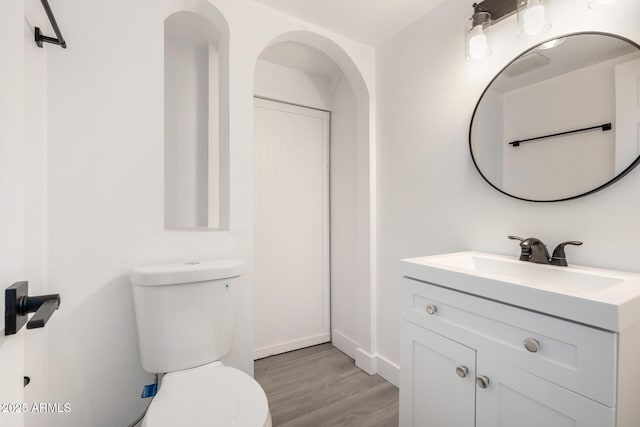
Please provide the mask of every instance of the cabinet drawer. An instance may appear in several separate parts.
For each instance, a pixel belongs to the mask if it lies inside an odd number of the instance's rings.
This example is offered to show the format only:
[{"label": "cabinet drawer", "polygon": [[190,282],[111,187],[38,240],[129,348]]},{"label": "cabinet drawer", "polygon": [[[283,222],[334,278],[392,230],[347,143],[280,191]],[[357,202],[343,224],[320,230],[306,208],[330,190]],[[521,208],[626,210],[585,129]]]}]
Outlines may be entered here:
[{"label": "cabinet drawer", "polygon": [[[402,278],[402,310],[403,318],[470,347],[493,354],[497,358],[523,370],[611,407],[615,407],[616,395],[616,379],[617,337],[615,333],[609,332],[478,297],[408,278]],[[529,343],[529,351],[524,344],[526,339]]]}]

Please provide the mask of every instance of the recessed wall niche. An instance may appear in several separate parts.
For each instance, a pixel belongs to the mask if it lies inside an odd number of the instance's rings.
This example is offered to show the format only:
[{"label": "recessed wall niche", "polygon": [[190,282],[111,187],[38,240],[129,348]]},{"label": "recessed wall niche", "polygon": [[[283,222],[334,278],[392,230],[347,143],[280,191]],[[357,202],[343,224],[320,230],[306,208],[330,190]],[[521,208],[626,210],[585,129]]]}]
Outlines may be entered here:
[{"label": "recessed wall niche", "polygon": [[211,21],[194,12],[182,11],[170,15],[165,21],[164,30],[164,119],[165,127],[164,156],[164,183],[165,229],[229,230],[229,158],[228,135],[228,80],[226,71],[228,67],[227,39]]}]

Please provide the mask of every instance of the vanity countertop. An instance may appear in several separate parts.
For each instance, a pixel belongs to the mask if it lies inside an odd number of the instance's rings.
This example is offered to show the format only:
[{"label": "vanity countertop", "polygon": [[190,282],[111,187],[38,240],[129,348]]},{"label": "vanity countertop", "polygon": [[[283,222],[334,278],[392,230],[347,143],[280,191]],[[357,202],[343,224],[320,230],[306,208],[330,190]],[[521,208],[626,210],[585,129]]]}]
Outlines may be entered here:
[{"label": "vanity countertop", "polygon": [[561,267],[520,261],[516,258],[488,253],[471,251],[405,259],[401,261],[401,272],[403,276],[470,294],[604,329],[619,332],[640,319],[640,274],[579,266]]}]

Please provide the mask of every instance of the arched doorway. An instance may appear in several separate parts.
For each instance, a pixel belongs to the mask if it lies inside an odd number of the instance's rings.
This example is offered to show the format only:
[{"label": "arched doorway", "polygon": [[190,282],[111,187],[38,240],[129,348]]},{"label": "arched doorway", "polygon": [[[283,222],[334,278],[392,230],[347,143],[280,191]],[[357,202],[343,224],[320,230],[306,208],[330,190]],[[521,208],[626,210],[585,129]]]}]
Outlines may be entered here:
[{"label": "arched doorway", "polygon": [[[372,272],[373,247],[371,238],[373,225],[371,205],[371,126],[369,93],[362,75],[355,64],[343,49],[331,40],[310,32],[294,32],[281,35],[268,44],[258,59],[254,83],[254,94],[260,99],[331,112],[330,139],[330,176],[329,180],[330,230],[329,247],[331,295],[331,339],[337,347],[358,361],[362,354],[371,357],[374,338],[374,314]],[[290,303],[295,305],[296,301],[290,290],[278,295],[277,286],[268,287],[260,276],[265,269],[274,267],[274,252],[267,258],[269,237],[261,248],[260,212],[254,210],[254,233],[255,301],[254,320],[256,344],[266,328],[292,329],[287,324],[299,322],[302,315],[294,309],[289,317],[282,302],[294,299]],[[285,351],[295,348],[290,341],[312,344],[320,340],[319,335],[312,337],[300,336],[292,340],[283,338],[271,345]],[[281,260],[280,267],[276,267],[271,282],[278,273],[286,272],[287,260]],[[254,181],[257,198],[261,183]],[[259,352],[259,357],[270,354],[268,350]],[[366,362],[362,369],[372,371]],[[262,179],[257,173],[256,180]]]}]

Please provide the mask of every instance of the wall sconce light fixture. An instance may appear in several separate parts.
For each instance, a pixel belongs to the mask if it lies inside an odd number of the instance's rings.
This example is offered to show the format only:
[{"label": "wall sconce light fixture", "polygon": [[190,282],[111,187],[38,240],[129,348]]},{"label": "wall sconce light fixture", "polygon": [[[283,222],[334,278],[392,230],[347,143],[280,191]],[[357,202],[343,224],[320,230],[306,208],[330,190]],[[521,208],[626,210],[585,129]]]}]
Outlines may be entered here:
[{"label": "wall sconce light fixture", "polygon": [[[466,58],[469,61],[476,61],[487,57],[491,54],[490,41],[488,34],[490,26],[517,13],[518,31],[518,38],[534,38],[548,31],[551,27],[551,11],[549,6],[550,0],[485,0],[473,4],[474,12],[465,25]],[[618,0],[588,0],[588,6],[593,9],[599,9],[608,6]]]},{"label": "wall sconce light fixture", "polygon": [[[469,19],[465,26],[466,58],[469,61],[476,61],[488,57],[491,53],[490,44],[490,40],[488,36],[490,26],[512,15],[518,11],[519,4],[524,2],[523,9],[523,18],[527,20],[529,32],[535,23],[532,19],[538,16],[536,9],[527,10],[527,0],[485,0],[473,4],[474,13]],[[524,16],[528,12],[526,19]]]}]

